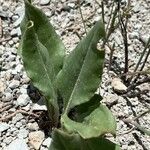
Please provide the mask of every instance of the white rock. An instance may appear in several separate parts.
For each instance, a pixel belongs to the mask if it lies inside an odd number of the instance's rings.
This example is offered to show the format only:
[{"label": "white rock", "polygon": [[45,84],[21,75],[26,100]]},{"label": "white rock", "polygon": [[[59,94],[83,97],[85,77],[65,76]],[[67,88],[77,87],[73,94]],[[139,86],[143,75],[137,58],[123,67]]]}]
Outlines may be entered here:
[{"label": "white rock", "polygon": [[10,126],[6,123],[0,123],[0,132],[2,132],[8,129],[9,129]]},{"label": "white rock", "polygon": [[13,81],[9,84],[9,88],[14,89],[18,87],[20,83],[18,80],[11,80]]},{"label": "white rock", "polygon": [[17,136],[18,136],[18,138],[22,139],[27,137],[29,132],[25,129],[20,129],[20,130]]},{"label": "white rock", "polygon": [[26,106],[30,101],[30,99],[28,95],[27,94],[24,94],[20,95],[17,99],[17,104],[20,106]]},{"label": "white rock", "polygon": [[10,33],[11,36],[16,36],[17,34],[17,30],[15,29],[13,29]]},{"label": "white rock", "polygon": [[37,123],[35,122],[33,123],[28,123],[27,126],[29,130],[35,131],[39,129],[39,127]]},{"label": "white rock", "polygon": [[46,5],[50,3],[50,0],[40,0],[40,4],[42,5]]},{"label": "white rock", "polygon": [[22,107],[23,110],[28,111],[30,110],[30,104],[29,104],[24,107]]},{"label": "white rock", "polygon": [[18,64],[15,69],[17,72],[21,72],[23,68],[23,65],[19,64]]},{"label": "white rock", "polygon": [[122,83],[121,79],[117,78],[113,78],[115,79],[112,79],[112,83],[111,84],[114,90],[115,91],[119,93],[125,93],[127,91],[127,87]]},{"label": "white rock", "polygon": [[6,148],[3,150],[29,150],[27,145],[24,139],[17,139],[15,140]]},{"label": "white rock", "polygon": [[20,24],[23,18],[23,16],[20,16],[19,19],[18,19],[13,23],[14,27],[18,27]]},{"label": "white rock", "polygon": [[68,6],[72,8],[76,7],[75,6],[75,3],[74,2],[72,3],[68,3]]},{"label": "white rock", "polygon": [[106,96],[103,98],[103,101],[108,105],[110,105],[114,103],[117,103],[119,98],[117,95],[114,94],[110,94]]},{"label": "white rock", "polygon": [[44,132],[40,131],[37,131],[29,133],[29,143],[37,150],[39,149],[45,137],[45,136]]},{"label": "white rock", "polygon": [[17,113],[16,116],[15,115],[12,119],[12,123],[15,124],[19,121],[24,118],[22,114],[21,113]]},{"label": "white rock", "polygon": [[49,147],[51,143],[52,140],[49,136],[47,139],[46,138],[42,144],[44,146]]},{"label": "white rock", "polygon": [[6,92],[5,95],[5,101],[11,101],[13,99],[13,95],[10,93]]},{"label": "white rock", "polygon": [[0,80],[0,93],[3,93],[6,87],[5,87],[4,83]]},{"label": "white rock", "polygon": [[37,110],[45,110],[46,112],[47,108],[45,105],[40,105],[36,103],[34,104],[33,105],[32,109],[36,111]]}]

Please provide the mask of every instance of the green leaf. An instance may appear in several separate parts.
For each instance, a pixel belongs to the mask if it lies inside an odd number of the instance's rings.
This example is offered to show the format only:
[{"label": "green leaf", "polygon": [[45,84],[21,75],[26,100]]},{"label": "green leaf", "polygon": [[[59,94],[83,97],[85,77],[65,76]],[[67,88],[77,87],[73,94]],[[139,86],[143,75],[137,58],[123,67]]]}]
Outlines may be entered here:
[{"label": "green leaf", "polygon": [[76,106],[86,102],[90,100],[96,90],[97,89],[100,82],[100,78],[102,74],[104,57],[104,51],[101,51],[97,50],[97,44],[100,39],[104,36],[104,28],[103,24],[99,21],[83,40],[80,41],[80,42],[72,53],[65,59],[63,68],[58,75],[57,82],[57,86],[60,91],[61,96],[62,94],[64,105],[64,112],[67,114],[70,110]]},{"label": "green leaf", "polygon": [[68,131],[66,132],[73,133],[78,133],[82,138],[87,139],[95,137],[98,137],[107,133],[110,133],[115,134],[116,128],[116,124],[115,119],[112,114],[107,107],[101,104],[99,104],[97,108],[93,110],[90,114],[79,120],[82,120],[82,123],[81,121],[79,122],[72,120],[66,115],[64,114],[61,119],[62,126]]},{"label": "green leaf", "polygon": [[25,32],[23,36],[22,49],[22,57],[24,66],[27,73],[35,87],[37,87],[42,93],[46,98],[46,102],[50,116],[51,122],[52,120],[54,124],[57,124],[57,121],[59,116],[59,112],[57,102],[57,97],[53,83],[54,78],[55,78],[53,65],[49,55],[48,51],[45,46],[40,43],[38,39],[38,36],[35,31],[34,27],[34,23],[31,21],[30,21]]},{"label": "green leaf", "polygon": [[50,147],[49,150],[120,150],[119,146],[116,144],[115,144],[108,140],[101,137],[88,139],[87,140],[83,139],[77,134],[67,134],[66,132],[56,129],[53,133],[53,139]]},{"label": "green leaf", "polygon": [[[24,0],[25,2],[25,15],[23,20],[21,24],[22,34],[24,33],[25,29],[25,28],[27,24],[30,20],[34,22],[34,28],[35,32],[37,35],[39,41],[47,50],[50,58],[53,63],[54,71],[55,75],[57,75],[57,74],[60,70],[62,68],[64,56],[65,54],[65,49],[64,45],[57,34],[56,34],[55,30],[44,13],[39,9],[33,6],[28,0]],[[21,48],[20,49],[21,51]]]},{"label": "green leaf", "polygon": [[95,109],[99,107],[100,102],[102,99],[102,97],[100,95],[96,94],[87,102],[77,106],[72,109],[71,110],[68,115],[71,119],[78,122],[82,122],[84,119],[86,117],[91,114],[91,112],[95,110]]},{"label": "green leaf", "polygon": [[[99,85],[103,69],[104,55],[104,51],[97,51],[97,44],[100,38],[104,37],[104,31],[103,24],[99,21],[82,41],[78,45],[72,53],[66,58],[62,71],[58,74],[57,83],[58,89],[59,89],[64,101],[64,113],[61,118],[61,124],[68,132],[73,133],[78,133],[82,138],[86,139],[94,137],[98,137],[106,133],[110,133],[115,134],[116,126],[115,120],[111,113],[107,108],[107,107],[99,104],[96,98],[95,103],[90,100],[93,96]],[[68,116],[73,109],[78,113],[78,117],[74,119]],[[93,108],[88,109],[92,104]]]}]

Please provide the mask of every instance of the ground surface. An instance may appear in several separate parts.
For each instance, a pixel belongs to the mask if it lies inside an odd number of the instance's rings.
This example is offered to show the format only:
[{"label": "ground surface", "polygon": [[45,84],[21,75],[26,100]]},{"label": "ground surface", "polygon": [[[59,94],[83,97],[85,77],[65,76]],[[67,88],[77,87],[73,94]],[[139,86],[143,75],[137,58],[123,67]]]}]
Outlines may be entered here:
[{"label": "ground surface", "polygon": [[[28,150],[35,149],[46,150],[51,140],[46,134],[46,129],[48,125],[47,118],[43,118],[38,116],[45,116],[46,112],[45,106],[36,105],[31,102],[30,99],[38,99],[39,103],[43,100],[36,90],[30,85],[30,81],[26,75],[19,56],[17,54],[17,50],[21,34],[19,26],[24,14],[24,7],[22,1],[0,0],[0,150]],[[137,116],[150,108],[150,81],[143,83],[134,89],[133,93],[129,92],[126,94],[116,94],[112,88],[112,84],[114,76],[117,76],[117,66],[123,69],[124,65],[124,60],[123,43],[119,31],[117,31],[112,38],[112,44],[114,40],[119,46],[115,49],[111,70],[108,75],[109,50],[107,49],[106,60],[101,88],[101,95],[104,96],[104,103],[109,106],[117,121],[117,135],[116,142],[121,145],[121,150],[150,150],[150,138],[136,128],[129,132],[128,131],[133,127],[130,123],[130,126],[124,123],[123,119],[129,118],[132,120]],[[40,2],[37,0],[35,2],[46,14],[50,19],[55,28],[65,44],[66,48],[69,49],[66,53],[72,50],[79,41],[76,31],[81,36],[83,36],[84,30],[80,14],[78,9],[76,6],[76,0],[51,0],[50,5],[48,0],[41,0]],[[150,0],[132,0],[132,14],[129,20],[129,25],[128,29],[129,35],[129,59],[130,71],[132,71],[135,66],[135,64],[138,60],[143,47],[139,39],[141,35],[145,41],[150,34]],[[86,21],[86,25],[90,28],[95,21],[99,20],[101,11],[101,9],[95,1],[89,0],[82,1],[82,5],[83,15]],[[150,114],[147,113],[136,121],[142,126],[149,129],[150,125]],[[146,68],[150,65],[150,57],[149,59]],[[109,7],[106,7],[108,14],[110,11]],[[140,78],[143,79],[144,75]]]}]

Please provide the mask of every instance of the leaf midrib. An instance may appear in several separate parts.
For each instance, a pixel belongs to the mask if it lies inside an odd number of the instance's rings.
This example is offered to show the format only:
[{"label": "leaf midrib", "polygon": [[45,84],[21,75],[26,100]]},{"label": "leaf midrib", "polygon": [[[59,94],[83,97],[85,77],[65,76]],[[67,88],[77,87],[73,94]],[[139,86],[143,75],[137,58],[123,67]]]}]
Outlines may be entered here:
[{"label": "leaf midrib", "polygon": [[[41,55],[42,55],[39,49],[37,48],[40,59],[43,65],[42,65],[46,73],[47,79],[48,77],[48,82],[51,82],[52,85],[52,82],[47,69],[46,66],[46,65],[43,60]],[[48,85],[51,89],[52,87],[52,89],[55,93],[54,87],[53,89],[53,85],[51,88],[50,83],[48,83]],[[38,46],[40,47],[39,41],[37,40]],[[38,39],[38,37],[35,32],[36,39],[37,38]],[[44,46],[42,43],[40,44],[43,46]],[[52,65],[51,63],[52,67],[54,66]],[[53,96],[54,96],[54,95],[53,94]],[[52,97],[52,99],[53,99],[53,98]],[[54,103],[54,100],[53,101]]]},{"label": "leaf midrib", "polygon": [[[73,101],[71,101],[74,94],[74,92],[78,84],[80,76],[81,76],[82,70],[85,64],[85,61],[89,51],[92,44],[92,42],[95,36],[96,32],[96,30],[93,35],[89,46],[87,52],[83,61],[83,63],[81,67],[79,72],[79,76],[78,76],[75,84],[73,89],[69,98],[68,104],[65,110],[64,114],[67,114],[71,103]],[[82,47],[82,44],[81,45]]]}]

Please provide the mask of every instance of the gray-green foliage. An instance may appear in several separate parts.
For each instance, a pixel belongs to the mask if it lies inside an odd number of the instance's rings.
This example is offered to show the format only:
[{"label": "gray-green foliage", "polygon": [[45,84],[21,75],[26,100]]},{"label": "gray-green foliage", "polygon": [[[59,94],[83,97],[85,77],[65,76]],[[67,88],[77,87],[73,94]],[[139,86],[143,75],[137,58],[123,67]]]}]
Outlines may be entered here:
[{"label": "gray-green foliage", "polygon": [[[50,147],[51,150],[88,150],[92,149],[97,150],[117,150],[120,148],[108,140],[104,139],[103,135],[106,133],[110,133],[115,134],[116,126],[115,120],[108,108],[100,103],[101,97],[94,94],[100,83],[100,79],[102,74],[104,57],[104,51],[97,49],[97,44],[99,40],[105,36],[105,33],[103,25],[100,21],[96,23],[92,30],[88,33],[86,37],[82,39],[72,53],[65,57],[64,55],[65,51],[64,45],[48,20],[42,11],[34,7],[29,1],[25,0],[25,16],[21,26],[22,32],[22,38],[20,43],[19,54],[21,55],[25,69],[32,82],[45,97],[45,102],[48,109],[51,125],[53,129],[52,133],[53,141]],[[60,104],[58,101],[62,99],[62,105],[60,108]],[[59,123],[60,125],[59,129],[57,129]],[[63,109],[59,110],[63,105]],[[73,110],[74,114],[70,114]],[[62,114],[59,113],[62,111]]]}]

